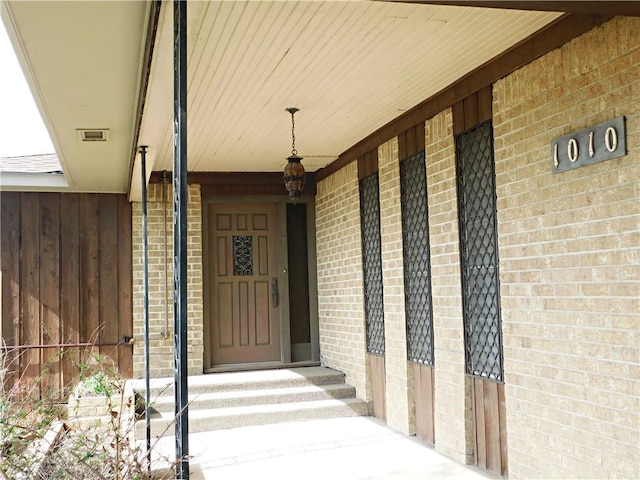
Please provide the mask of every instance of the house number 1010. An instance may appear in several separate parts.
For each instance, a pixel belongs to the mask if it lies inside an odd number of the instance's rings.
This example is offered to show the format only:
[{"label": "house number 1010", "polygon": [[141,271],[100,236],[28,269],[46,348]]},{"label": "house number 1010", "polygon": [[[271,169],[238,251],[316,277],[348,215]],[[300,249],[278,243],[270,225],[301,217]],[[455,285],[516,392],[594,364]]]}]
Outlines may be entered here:
[{"label": "house number 1010", "polygon": [[552,140],[552,172],[557,173],[569,170],[626,155],[626,140],[625,117],[619,117],[610,121]]}]

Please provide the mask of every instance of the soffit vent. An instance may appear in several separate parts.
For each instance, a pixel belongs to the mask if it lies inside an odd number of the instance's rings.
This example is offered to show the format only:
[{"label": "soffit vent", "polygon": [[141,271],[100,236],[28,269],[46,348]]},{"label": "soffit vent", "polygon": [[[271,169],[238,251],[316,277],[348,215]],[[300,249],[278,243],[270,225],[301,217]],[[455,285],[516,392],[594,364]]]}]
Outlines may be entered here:
[{"label": "soffit vent", "polygon": [[109,129],[78,129],[77,132],[79,139],[83,142],[106,142],[109,138]]}]

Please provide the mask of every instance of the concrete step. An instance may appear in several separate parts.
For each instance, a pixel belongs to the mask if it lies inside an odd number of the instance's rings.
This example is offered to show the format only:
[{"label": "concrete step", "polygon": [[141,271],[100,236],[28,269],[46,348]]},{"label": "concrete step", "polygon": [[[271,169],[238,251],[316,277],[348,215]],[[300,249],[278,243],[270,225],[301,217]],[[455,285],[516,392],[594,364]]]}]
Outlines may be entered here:
[{"label": "concrete step", "polygon": [[[188,377],[189,403],[189,431],[194,433],[246,426],[270,424],[295,421],[355,416],[366,416],[370,414],[368,403],[355,398],[355,388],[345,384],[345,374],[323,367],[304,367],[288,369],[221,373]],[[151,379],[150,386],[151,435],[155,437],[175,434],[174,416],[175,404],[173,390],[173,379]],[[146,421],[142,417],[135,425],[136,438],[143,440],[146,436]],[[133,380],[133,387],[140,399],[145,397],[145,380]]]},{"label": "concrete step", "polygon": [[[255,390],[317,385],[318,386],[344,383],[345,374],[325,367],[302,367],[276,370],[265,370],[245,372],[231,372],[188,376],[188,388],[190,394],[195,394],[225,391]],[[174,378],[156,378],[150,380],[150,397],[152,401],[163,396],[173,396]],[[144,379],[132,380],[134,390],[144,398],[145,384]]]},{"label": "concrete step", "polygon": [[[266,405],[256,405],[222,408],[189,410],[189,432],[194,433],[240,427],[308,420],[360,416],[369,416],[368,403],[355,398],[341,399],[322,400]],[[161,412],[151,415],[151,437],[157,437],[171,435],[175,433],[174,416],[173,412]],[[146,438],[146,423],[143,419],[136,423],[136,439],[142,439]]]},{"label": "concrete step", "polygon": [[[235,407],[255,405],[284,404],[298,402],[322,400],[355,398],[355,387],[343,384],[316,386],[305,386],[242,391],[236,390],[194,394],[189,395],[189,409],[194,410]],[[173,396],[162,396],[152,401],[151,408],[153,412],[174,412],[175,402]]]}]

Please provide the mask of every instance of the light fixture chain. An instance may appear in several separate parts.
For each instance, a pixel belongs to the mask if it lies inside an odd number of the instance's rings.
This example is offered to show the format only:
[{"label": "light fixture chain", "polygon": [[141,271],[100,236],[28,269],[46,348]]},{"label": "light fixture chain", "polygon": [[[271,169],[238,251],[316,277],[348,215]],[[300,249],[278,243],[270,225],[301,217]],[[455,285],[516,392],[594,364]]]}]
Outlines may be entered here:
[{"label": "light fixture chain", "polygon": [[306,176],[305,170],[301,162],[302,158],[298,156],[295,144],[295,113],[300,110],[294,106],[286,109],[291,115],[292,150],[291,156],[287,158],[288,161],[284,169],[284,179],[285,187],[288,192],[289,198],[292,199],[294,204],[301,195],[305,184]]},{"label": "light fixture chain", "polygon": [[295,123],[294,116],[295,112],[291,112],[292,120],[292,155],[295,156],[297,155],[297,151],[295,147]]}]

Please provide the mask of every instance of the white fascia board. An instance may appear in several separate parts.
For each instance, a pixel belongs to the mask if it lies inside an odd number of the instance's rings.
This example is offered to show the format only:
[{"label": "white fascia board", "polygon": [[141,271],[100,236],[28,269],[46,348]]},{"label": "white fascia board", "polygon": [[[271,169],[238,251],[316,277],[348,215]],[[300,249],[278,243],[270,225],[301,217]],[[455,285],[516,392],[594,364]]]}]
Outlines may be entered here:
[{"label": "white fascia board", "polygon": [[35,191],[44,189],[48,190],[55,189],[60,189],[70,187],[63,174],[37,173],[26,173],[4,172],[0,174],[0,189],[8,191]]}]

